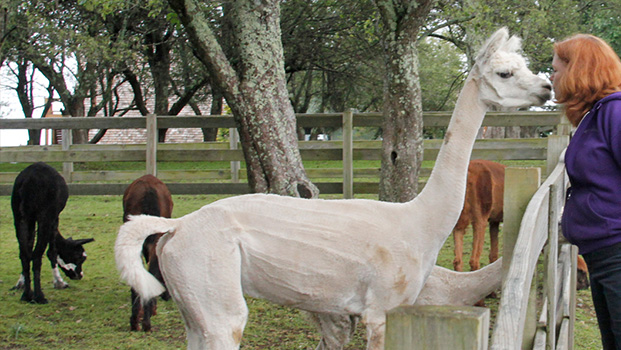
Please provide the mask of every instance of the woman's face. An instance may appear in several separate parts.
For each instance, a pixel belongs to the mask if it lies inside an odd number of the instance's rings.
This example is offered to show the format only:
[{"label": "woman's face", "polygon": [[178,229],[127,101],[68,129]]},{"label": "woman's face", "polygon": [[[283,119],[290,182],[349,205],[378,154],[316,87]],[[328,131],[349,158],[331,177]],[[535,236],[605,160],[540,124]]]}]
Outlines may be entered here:
[{"label": "woman's face", "polygon": [[553,72],[551,76],[550,75],[550,79],[553,84],[553,85],[555,96],[558,100],[559,95],[559,91],[557,90],[557,86],[554,82],[559,80],[565,72],[567,67],[567,63],[559,58],[556,54],[554,54],[552,64]]}]

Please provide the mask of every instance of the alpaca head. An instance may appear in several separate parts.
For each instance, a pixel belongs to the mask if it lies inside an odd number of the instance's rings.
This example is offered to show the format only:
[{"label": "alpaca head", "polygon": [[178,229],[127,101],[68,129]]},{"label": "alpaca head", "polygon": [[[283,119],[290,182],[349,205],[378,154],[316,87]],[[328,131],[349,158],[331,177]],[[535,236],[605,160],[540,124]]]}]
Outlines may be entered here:
[{"label": "alpaca head", "polygon": [[537,76],[530,71],[523,56],[519,53],[521,49],[521,39],[515,36],[509,37],[507,28],[501,28],[491,36],[479,51],[473,71],[478,72],[479,87],[482,101],[489,107],[516,108],[527,107],[533,105],[541,105],[551,98],[551,85],[544,79]]}]

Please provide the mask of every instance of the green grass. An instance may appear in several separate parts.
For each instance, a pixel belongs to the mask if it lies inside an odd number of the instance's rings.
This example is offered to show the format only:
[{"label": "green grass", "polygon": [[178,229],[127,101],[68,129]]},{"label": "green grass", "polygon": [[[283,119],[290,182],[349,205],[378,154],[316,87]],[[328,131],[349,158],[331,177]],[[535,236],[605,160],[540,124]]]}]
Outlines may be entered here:
[{"label": "green grass", "polygon": [[[84,266],[85,276],[81,281],[69,281],[70,289],[54,290],[51,284],[52,279],[48,261],[44,260],[42,279],[45,294],[50,302],[46,305],[32,305],[20,301],[21,292],[9,290],[17,280],[20,272],[17,243],[15,238],[9,197],[0,197],[0,262],[0,315],[0,349],[174,349],[185,348],[185,331],[179,314],[173,302],[158,301],[158,314],[152,318],[153,333],[129,332],[129,288],[120,281],[114,265],[113,248],[122,213],[120,196],[72,196],[60,218],[60,230],[66,237],[83,238],[94,237],[96,241],[85,246],[89,257]],[[242,349],[314,349],[319,339],[319,335],[304,313],[259,300],[248,298],[250,315],[242,343]],[[588,290],[579,293],[578,320],[576,324],[576,349],[600,349],[599,336]],[[220,197],[203,195],[174,196],[175,206],[173,216],[178,217],[187,214]],[[449,238],[439,257],[438,264],[449,268],[452,264],[452,238]],[[364,328],[359,327],[353,340],[346,349],[364,349]],[[487,303],[494,313],[498,299],[487,299]],[[464,249],[469,254],[471,242],[467,241]],[[487,265],[487,257],[485,252],[481,262]]]}]

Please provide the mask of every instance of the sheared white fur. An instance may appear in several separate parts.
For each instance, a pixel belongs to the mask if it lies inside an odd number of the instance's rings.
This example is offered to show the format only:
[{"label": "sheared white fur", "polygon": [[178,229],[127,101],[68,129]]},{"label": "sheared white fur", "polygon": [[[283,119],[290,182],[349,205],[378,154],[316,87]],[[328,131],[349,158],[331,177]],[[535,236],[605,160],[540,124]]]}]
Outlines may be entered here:
[{"label": "sheared white fur", "polygon": [[[322,339],[317,349],[341,349],[348,340],[355,321],[360,317],[367,327],[368,349],[384,349],[385,312],[401,304],[414,304],[434,266],[439,251],[455,225],[463,206],[468,164],[473,143],[488,106],[521,107],[542,103],[550,97],[550,85],[526,69],[524,60],[514,52],[519,41],[509,40],[507,29],[501,29],[485,44],[461,93],[430,179],[418,197],[407,203],[391,203],[368,200],[334,200],[306,199],[260,194],[233,197],[217,201],[179,219],[167,219],[143,216],[134,218],[121,227],[115,250],[121,277],[147,300],[163,291],[141,265],[139,251],[145,237],[155,232],[172,232],[163,236],[157,245],[160,267],[170,293],[180,310],[186,326],[189,349],[207,349],[230,350],[239,348],[248,313],[243,294],[312,312],[320,325]],[[511,72],[511,77],[501,78],[501,73]]]}]

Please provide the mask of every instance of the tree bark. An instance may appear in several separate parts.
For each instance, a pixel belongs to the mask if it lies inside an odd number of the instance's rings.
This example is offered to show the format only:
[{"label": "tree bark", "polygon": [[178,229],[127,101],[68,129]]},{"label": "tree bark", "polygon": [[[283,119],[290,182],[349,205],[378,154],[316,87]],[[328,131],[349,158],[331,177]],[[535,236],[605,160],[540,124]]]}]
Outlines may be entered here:
[{"label": "tree bark", "polygon": [[[210,115],[221,115],[223,106],[223,97],[221,93],[216,89],[212,85],[212,101],[210,111]],[[212,141],[216,141],[218,132],[218,128],[202,128],[203,138],[204,142]]]},{"label": "tree bark", "polygon": [[[23,61],[17,62],[17,75],[16,73],[17,81],[16,92],[22,108],[25,118],[33,118],[34,108],[32,98],[32,82],[28,80],[27,74],[29,65],[27,61],[21,60]],[[41,129],[28,129],[29,138],[27,144],[30,145],[40,145],[40,137]]]},{"label": "tree bark", "polygon": [[383,39],[385,50],[386,71],[384,87],[384,111],[381,175],[379,187],[379,199],[384,201],[399,202],[409,201],[417,195],[419,174],[423,155],[423,122],[422,95],[419,81],[418,54],[416,47],[416,41],[419,29],[430,10],[433,1],[424,0],[395,2],[375,0],[380,12],[384,32]]},{"label": "tree bark", "polygon": [[[155,99],[154,113],[157,115],[167,115],[169,103],[169,87],[171,79],[169,74],[171,62],[170,55],[171,46],[168,42],[171,36],[167,33],[163,34],[158,31],[154,31],[145,35],[145,40],[147,45],[145,50],[145,54],[148,59],[150,71],[153,78],[153,83]],[[165,142],[167,129],[163,128],[158,130],[158,142],[162,143]]]},{"label": "tree bark", "polygon": [[266,192],[284,195],[307,197],[316,197],[318,193],[316,186],[308,179],[303,166],[297,143],[295,114],[289,100],[285,77],[283,52],[280,29],[280,9],[278,0],[263,1],[259,3],[248,0],[241,0],[229,3],[226,7],[231,20],[238,61],[235,70],[224,53],[206,18],[195,0],[169,0],[170,5],[177,13],[189,36],[197,56],[204,63],[217,87],[221,91],[232,111],[238,128],[246,162],[249,183],[254,192]]}]

